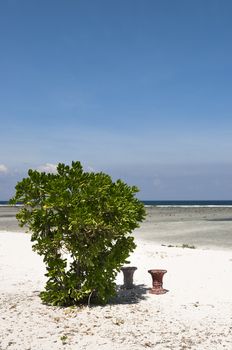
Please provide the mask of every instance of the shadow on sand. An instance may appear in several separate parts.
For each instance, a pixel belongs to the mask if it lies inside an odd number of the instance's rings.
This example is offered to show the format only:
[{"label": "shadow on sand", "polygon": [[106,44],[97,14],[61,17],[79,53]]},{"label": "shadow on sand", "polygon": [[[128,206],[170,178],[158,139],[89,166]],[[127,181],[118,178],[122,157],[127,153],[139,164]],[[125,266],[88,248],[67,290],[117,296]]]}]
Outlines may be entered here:
[{"label": "shadow on sand", "polygon": [[145,300],[147,299],[147,295],[149,288],[148,288],[143,284],[139,285],[135,285],[134,288],[130,289],[123,289],[122,286],[118,285],[117,288],[117,295],[113,298],[110,300],[110,304],[136,304],[140,302],[141,300]]}]

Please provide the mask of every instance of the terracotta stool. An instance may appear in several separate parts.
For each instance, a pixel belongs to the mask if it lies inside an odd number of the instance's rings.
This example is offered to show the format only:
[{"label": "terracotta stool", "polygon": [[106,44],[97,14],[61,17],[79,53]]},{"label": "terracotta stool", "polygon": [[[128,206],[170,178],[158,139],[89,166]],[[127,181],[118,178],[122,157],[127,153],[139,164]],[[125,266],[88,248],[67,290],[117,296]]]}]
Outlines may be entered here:
[{"label": "terracotta stool", "polygon": [[121,270],[123,272],[124,278],[124,286],[123,284],[122,288],[127,289],[132,289],[134,287],[133,282],[133,275],[135,271],[138,268],[136,267],[122,267]]},{"label": "terracotta stool", "polygon": [[149,292],[152,294],[164,294],[169,290],[163,289],[163,275],[168,271],[166,270],[156,269],[152,269],[147,271],[152,275],[152,281],[153,285]]}]

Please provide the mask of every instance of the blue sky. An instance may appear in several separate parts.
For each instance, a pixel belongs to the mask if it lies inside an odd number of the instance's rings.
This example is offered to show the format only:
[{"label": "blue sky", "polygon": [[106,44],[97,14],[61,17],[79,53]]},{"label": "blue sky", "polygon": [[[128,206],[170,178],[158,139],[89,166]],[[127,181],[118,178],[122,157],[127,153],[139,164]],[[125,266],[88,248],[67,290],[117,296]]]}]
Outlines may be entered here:
[{"label": "blue sky", "polygon": [[232,199],[232,95],[232,23],[231,19],[232,5],[231,0],[116,0],[5,0],[0,3],[0,199],[7,199],[13,194],[15,182],[25,176],[28,168],[51,168],[59,162],[69,163],[73,160],[80,160],[87,170],[106,171],[115,179],[120,177],[127,182],[140,187],[140,199]]}]

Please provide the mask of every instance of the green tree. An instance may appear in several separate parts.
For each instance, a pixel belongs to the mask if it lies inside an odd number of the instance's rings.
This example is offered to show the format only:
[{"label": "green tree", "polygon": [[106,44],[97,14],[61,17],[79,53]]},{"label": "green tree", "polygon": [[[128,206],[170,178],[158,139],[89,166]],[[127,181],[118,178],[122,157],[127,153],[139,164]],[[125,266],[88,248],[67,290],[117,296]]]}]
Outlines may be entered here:
[{"label": "green tree", "polygon": [[54,305],[71,305],[86,301],[90,296],[97,302],[106,303],[115,293],[115,276],[135,248],[134,238],[130,235],[133,230],[139,226],[139,222],[143,220],[145,216],[144,205],[134,196],[138,190],[135,186],[131,187],[120,180],[113,182],[110,176],[104,173],[84,172],[80,162],[72,162],[71,166],[59,163],[55,174],[40,172],[29,169],[28,177],[17,183],[15,196],[11,200],[11,205],[21,201],[24,205],[17,215],[20,225],[25,226],[32,232],[31,239],[33,243],[33,248],[38,254],[43,256],[47,271],[46,275],[48,279],[44,290],[40,295],[44,302]]}]

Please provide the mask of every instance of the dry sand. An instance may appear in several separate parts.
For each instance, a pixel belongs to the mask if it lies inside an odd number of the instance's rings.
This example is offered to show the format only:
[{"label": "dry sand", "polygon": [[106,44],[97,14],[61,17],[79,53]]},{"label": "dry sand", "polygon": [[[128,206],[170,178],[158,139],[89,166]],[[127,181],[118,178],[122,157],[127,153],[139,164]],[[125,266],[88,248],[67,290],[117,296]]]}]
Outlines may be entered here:
[{"label": "dry sand", "polygon": [[[131,265],[139,267],[134,276],[136,288],[129,292],[120,292],[118,297],[113,303],[103,307],[99,306],[68,308],[49,307],[42,304],[38,295],[39,291],[43,289],[44,283],[44,268],[41,258],[31,251],[30,235],[23,233],[0,232],[0,273],[1,277],[0,292],[0,349],[40,350],[59,349],[113,349],[132,350],[148,348],[161,349],[232,349],[232,253],[225,251],[217,251],[163,247],[143,241],[138,241],[138,246],[135,252],[131,257]],[[151,278],[147,271],[151,268],[164,268],[168,271],[164,278],[164,287],[170,291],[163,295],[152,295],[147,292],[151,284]],[[123,284],[123,277],[120,272],[117,280],[118,284]]]},{"label": "dry sand", "polygon": [[[0,289],[0,349],[25,350],[57,350],[61,349],[74,350],[93,350],[97,349],[108,350],[113,349],[118,350],[163,349],[184,349],[209,350],[232,349],[232,250],[214,250],[171,248],[152,242],[137,239],[137,248],[130,258],[130,264],[138,268],[134,276],[135,288],[130,292],[119,291],[119,296],[110,304],[104,307],[99,306],[67,308],[51,307],[42,304],[38,294],[45,284],[43,260],[31,251],[30,235],[25,233],[0,231],[0,274],[1,278]],[[164,276],[164,287],[170,291],[163,295],[152,295],[147,292],[151,284],[151,277],[146,270],[151,268],[165,268],[168,272]],[[123,277],[120,272],[117,279],[118,286],[123,283]]]}]

